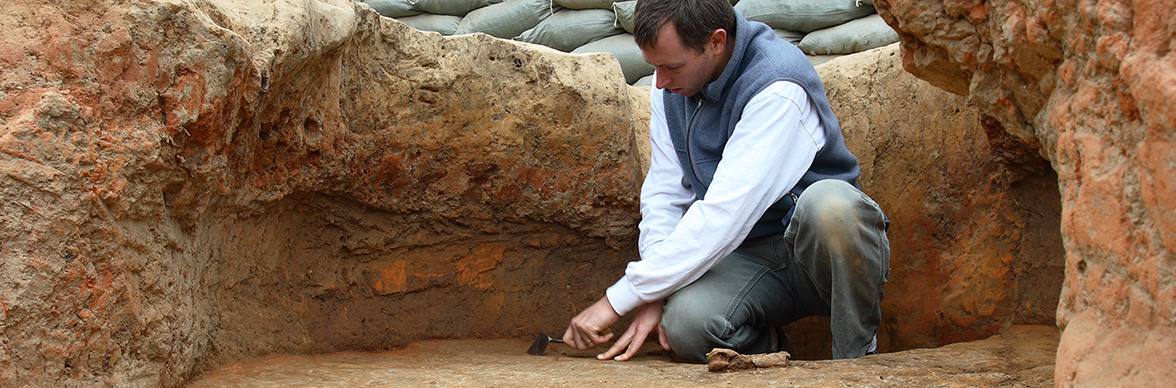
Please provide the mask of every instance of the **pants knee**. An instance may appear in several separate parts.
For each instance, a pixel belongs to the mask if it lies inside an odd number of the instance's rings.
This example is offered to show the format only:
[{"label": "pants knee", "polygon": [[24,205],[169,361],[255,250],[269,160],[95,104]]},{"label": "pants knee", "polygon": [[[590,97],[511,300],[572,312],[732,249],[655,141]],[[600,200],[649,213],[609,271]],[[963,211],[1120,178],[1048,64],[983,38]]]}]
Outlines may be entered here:
[{"label": "pants knee", "polygon": [[803,212],[818,216],[827,215],[845,215],[854,214],[863,198],[861,192],[851,185],[841,180],[826,179],[816,182],[809,186],[800,196],[797,206],[797,212]]},{"label": "pants knee", "polygon": [[794,228],[793,233],[805,233],[822,238],[834,238],[840,236],[855,236],[863,233],[870,234],[886,228],[884,216],[876,203],[855,187],[843,181],[830,179],[817,182],[809,186],[800,196],[793,218],[794,226],[790,224],[789,228]]},{"label": "pants knee", "polygon": [[687,306],[668,305],[663,315],[662,327],[665,331],[673,352],[680,357],[693,362],[706,363],[706,354],[716,347],[722,347],[719,337],[726,322],[719,316]]}]

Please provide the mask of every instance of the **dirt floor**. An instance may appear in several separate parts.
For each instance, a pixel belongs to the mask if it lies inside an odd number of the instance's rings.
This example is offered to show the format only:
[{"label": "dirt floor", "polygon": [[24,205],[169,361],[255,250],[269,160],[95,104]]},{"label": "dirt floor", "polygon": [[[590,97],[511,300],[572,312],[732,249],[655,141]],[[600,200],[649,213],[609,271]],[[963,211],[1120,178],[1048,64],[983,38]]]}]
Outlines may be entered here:
[{"label": "dirt floor", "polygon": [[653,343],[647,343],[640,356],[628,362],[596,361],[593,352],[575,352],[560,344],[551,344],[544,356],[531,356],[525,352],[530,343],[522,340],[450,340],[416,342],[402,349],[381,353],[355,352],[314,355],[278,356],[222,366],[193,382],[189,387],[267,387],[290,386],[346,387],[405,386],[463,386],[484,387],[507,386],[809,386],[817,387],[924,386],[963,386],[1040,387],[1053,386],[1054,361],[1059,338],[1058,329],[1048,326],[1018,326],[985,340],[955,344],[933,349],[919,349],[839,361],[796,361],[788,367],[734,372],[708,372],[706,366],[674,362]]}]

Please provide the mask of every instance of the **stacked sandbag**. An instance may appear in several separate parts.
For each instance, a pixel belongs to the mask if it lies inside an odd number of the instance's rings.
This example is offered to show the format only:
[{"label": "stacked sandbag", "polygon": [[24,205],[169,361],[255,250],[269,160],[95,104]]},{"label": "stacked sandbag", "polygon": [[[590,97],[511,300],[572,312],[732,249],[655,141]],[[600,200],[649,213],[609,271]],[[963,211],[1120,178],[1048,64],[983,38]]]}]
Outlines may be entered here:
[{"label": "stacked sandbag", "polygon": [[609,53],[617,58],[627,83],[632,84],[642,77],[653,74],[654,67],[645,62],[632,34],[625,33],[623,34],[615,35],[588,43],[572,51],[576,54],[597,53]]},{"label": "stacked sandbag", "polygon": [[[623,0],[552,0],[557,4],[563,7],[573,9],[611,9],[615,3],[626,2]],[[740,0],[729,0],[730,4],[734,5]]]},{"label": "stacked sandbag", "polygon": [[383,16],[394,18],[408,17],[422,14],[464,16],[475,9],[502,2],[504,0],[356,0],[359,2],[367,4],[377,12]]},{"label": "stacked sandbag", "polygon": [[635,24],[634,20],[637,1],[635,0],[623,1],[614,3],[612,7],[616,16],[619,25],[630,34],[634,34]]},{"label": "stacked sandbag", "polygon": [[642,77],[632,84],[634,86],[653,86],[654,78],[653,74],[652,75],[646,76]]},{"label": "stacked sandbag", "polygon": [[515,40],[543,45],[565,52],[569,52],[587,43],[624,32],[620,27],[615,25],[615,14],[609,10],[603,9],[564,9],[554,13],[534,27],[515,37]]},{"label": "stacked sandbag", "polygon": [[[653,67],[644,61],[639,48],[635,42],[633,35],[633,18],[637,1],[632,0],[628,1],[609,1],[611,10],[614,17],[614,24],[621,28],[620,35],[616,35],[606,38],[593,41],[574,49],[572,53],[594,53],[607,52],[616,57],[628,83],[633,84],[644,77],[652,75]],[[593,0],[556,0],[564,2],[576,2],[587,3]],[[597,4],[603,4],[603,1],[596,1]]]},{"label": "stacked sandbag", "polygon": [[781,29],[791,31],[810,32],[840,24],[874,13],[875,9],[869,5],[861,5],[858,0],[741,0],[734,8],[742,13],[748,20],[762,22],[776,29]]},{"label": "stacked sandbag", "polygon": [[588,9],[602,9],[606,10],[610,9],[615,1],[613,0],[554,0],[554,3],[566,8],[579,10]]},{"label": "stacked sandbag", "polygon": [[382,16],[393,18],[397,18],[418,15],[424,12],[416,8],[413,1],[409,0],[357,0],[361,3],[365,3]]},{"label": "stacked sandbag", "polygon": [[779,38],[787,41],[795,45],[799,44],[807,34],[803,32],[797,31],[792,31],[780,29],[773,29],[773,33]]},{"label": "stacked sandbag", "polygon": [[473,10],[462,19],[455,34],[463,34],[481,32],[499,38],[510,39],[536,26],[560,7],[555,6],[548,0],[508,0]]},{"label": "stacked sandbag", "polygon": [[422,14],[419,15],[395,18],[409,26],[422,31],[434,31],[446,36],[455,34],[462,17],[450,15]]},{"label": "stacked sandbag", "polygon": [[502,0],[408,0],[416,4],[416,8],[425,13],[438,15],[464,16],[476,9],[502,2]]},{"label": "stacked sandbag", "polygon": [[[628,82],[651,83],[652,66],[645,63],[637,46],[633,41],[634,17],[637,1],[593,0],[356,0],[366,4],[382,15],[396,19],[418,30],[437,32],[446,35],[484,33],[497,37],[542,45],[565,52],[580,53],[608,52],[616,57]],[[815,65],[836,56],[859,52],[897,42],[897,34],[875,12],[872,0],[729,0],[749,20],[769,25],[777,37],[797,45]]]},{"label": "stacked sandbag", "polygon": [[896,31],[891,28],[878,14],[868,16],[850,21],[846,23],[813,32],[804,36],[798,46],[803,52],[812,55],[823,55],[850,54],[884,46],[897,42],[899,38]]}]

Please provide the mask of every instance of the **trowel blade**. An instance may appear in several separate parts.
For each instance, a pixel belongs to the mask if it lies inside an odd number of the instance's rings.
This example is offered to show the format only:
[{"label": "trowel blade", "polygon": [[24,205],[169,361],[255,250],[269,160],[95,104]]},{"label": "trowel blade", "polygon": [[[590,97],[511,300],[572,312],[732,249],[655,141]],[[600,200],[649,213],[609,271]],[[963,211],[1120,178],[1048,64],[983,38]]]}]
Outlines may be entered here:
[{"label": "trowel blade", "polygon": [[564,342],[560,339],[556,339],[551,337],[541,332],[536,338],[526,352],[531,355],[541,356],[544,354],[547,347],[550,342],[557,342],[561,343]]}]

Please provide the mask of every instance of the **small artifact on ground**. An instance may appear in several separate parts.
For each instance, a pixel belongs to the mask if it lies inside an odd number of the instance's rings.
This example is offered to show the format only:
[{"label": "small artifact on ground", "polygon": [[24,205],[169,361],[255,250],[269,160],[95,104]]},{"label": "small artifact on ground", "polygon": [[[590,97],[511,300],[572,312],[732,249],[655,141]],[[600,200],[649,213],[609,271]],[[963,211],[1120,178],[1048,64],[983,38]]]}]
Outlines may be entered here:
[{"label": "small artifact on ground", "polygon": [[716,348],[707,353],[708,370],[713,372],[724,371],[733,371],[757,368],[784,367],[789,366],[790,353],[785,351],[763,354],[742,355],[730,349]]}]

